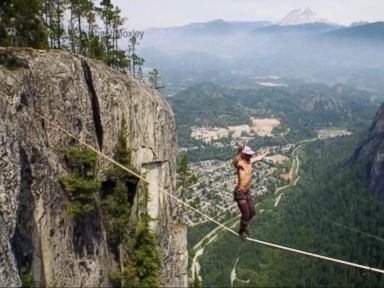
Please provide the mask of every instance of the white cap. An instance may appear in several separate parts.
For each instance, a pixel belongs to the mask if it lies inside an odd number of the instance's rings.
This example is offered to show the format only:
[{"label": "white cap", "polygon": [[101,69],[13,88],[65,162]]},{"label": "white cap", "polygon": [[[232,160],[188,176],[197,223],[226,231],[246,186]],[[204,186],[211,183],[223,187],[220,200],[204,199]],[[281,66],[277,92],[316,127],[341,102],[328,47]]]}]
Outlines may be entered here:
[{"label": "white cap", "polygon": [[251,156],[255,154],[255,153],[249,146],[245,146],[242,151],[243,154],[249,155]]}]

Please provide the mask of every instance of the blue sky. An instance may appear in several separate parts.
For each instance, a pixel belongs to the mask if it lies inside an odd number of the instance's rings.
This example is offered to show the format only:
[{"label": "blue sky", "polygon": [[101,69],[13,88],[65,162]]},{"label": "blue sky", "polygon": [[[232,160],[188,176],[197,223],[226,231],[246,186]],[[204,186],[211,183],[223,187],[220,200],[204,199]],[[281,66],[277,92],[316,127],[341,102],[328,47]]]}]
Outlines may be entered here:
[{"label": "blue sky", "polygon": [[113,3],[121,8],[124,16],[128,18],[127,27],[138,29],[142,29],[152,27],[161,27],[178,26],[194,22],[203,22],[216,19],[247,21],[269,20],[277,22],[283,18],[291,9],[309,7],[316,12],[319,16],[327,19],[332,22],[347,25],[353,22],[362,21],[384,21],[384,0],[127,0],[113,0]]}]

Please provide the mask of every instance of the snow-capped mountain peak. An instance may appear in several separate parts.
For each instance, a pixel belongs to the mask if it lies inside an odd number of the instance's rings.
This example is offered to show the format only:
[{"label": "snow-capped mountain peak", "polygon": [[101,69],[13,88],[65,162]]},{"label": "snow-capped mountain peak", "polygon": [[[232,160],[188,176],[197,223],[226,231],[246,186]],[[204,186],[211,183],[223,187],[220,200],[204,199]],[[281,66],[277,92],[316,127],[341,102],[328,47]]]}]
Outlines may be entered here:
[{"label": "snow-capped mountain peak", "polygon": [[295,9],[290,12],[280,21],[279,25],[283,26],[290,25],[295,25],[313,23],[328,23],[330,22],[323,18],[321,18],[310,8],[308,7],[304,9]]}]

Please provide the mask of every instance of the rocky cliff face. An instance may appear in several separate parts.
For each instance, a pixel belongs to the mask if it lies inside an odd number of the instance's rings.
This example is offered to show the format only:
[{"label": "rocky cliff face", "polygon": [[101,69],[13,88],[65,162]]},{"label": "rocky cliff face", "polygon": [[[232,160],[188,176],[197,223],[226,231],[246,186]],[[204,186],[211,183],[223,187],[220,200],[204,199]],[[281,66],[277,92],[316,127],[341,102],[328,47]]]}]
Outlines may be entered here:
[{"label": "rocky cliff face", "polygon": [[341,112],[345,110],[343,102],[340,100],[335,99],[337,98],[326,96],[317,96],[313,98],[304,102],[302,106],[302,108],[305,112],[318,111]]},{"label": "rocky cliff face", "polygon": [[370,183],[370,187],[372,191],[379,194],[384,195],[384,103],[377,113],[371,126],[367,137],[364,142],[359,148],[356,152],[354,159],[357,161],[368,161],[368,174]]},{"label": "rocky cliff face", "polygon": [[[158,243],[162,256],[161,281],[164,286],[187,286],[186,229],[182,222],[182,207],[167,196],[159,192],[160,187],[176,195],[175,180],[175,160],[177,148],[174,116],[168,104],[157,93],[124,75],[115,72],[98,62],[64,52],[48,52],[23,49],[0,49],[0,102],[0,286],[15,286],[21,284],[17,271],[26,266],[38,284],[48,286],[110,286],[109,274],[119,268],[107,246],[104,232],[99,213],[95,212],[90,222],[82,228],[82,241],[73,242],[76,232],[70,217],[64,215],[69,200],[59,183],[58,178],[66,172],[62,154],[64,148],[77,145],[75,141],[44,121],[28,113],[20,102],[48,118],[99,149],[107,155],[112,156],[122,117],[126,118],[128,126],[128,142],[133,149],[133,166],[146,174],[150,181],[148,211],[151,216],[159,220],[152,222],[151,227],[157,235]],[[111,164],[99,159],[99,176],[101,180]],[[135,197],[139,199],[141,191],[139,187]]]}]

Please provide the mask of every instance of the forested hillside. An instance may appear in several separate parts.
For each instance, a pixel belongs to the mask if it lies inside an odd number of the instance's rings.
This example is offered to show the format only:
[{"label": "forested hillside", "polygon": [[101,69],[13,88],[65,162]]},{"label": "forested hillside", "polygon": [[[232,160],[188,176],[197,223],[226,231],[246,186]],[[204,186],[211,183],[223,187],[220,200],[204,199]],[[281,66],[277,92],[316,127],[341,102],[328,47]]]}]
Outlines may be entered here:
[{"label": "forested hillside", "polygon": [[[319,84],[299,84],[286,87],[265,87],[257,89],[230,89],[211,83],[199,83],[180,92],[174,97],[168,99],[175,113],[180,147],[200,146],[198,150],[189,151],[189,155],[192,161],[207,159],[215,155],[221,159],[228,159],[232,153],[231,149],[224,148],[216,148],[191,138],[191,127],[195,126],[206,127],[225,127],[231,125],[248,124],[250,116],[261,117],[275,117],[281,120],[281,126],[274,131],[281,136],[273,138],[269,137],[257,137],[248,144],[258,147],[265,145],[274,145],[278,143],[294,143],[298,141],[316,136],[316,129],[331,127],[343,127],[355,132],[364,131],[368,128],[373,117],[382,99],[376,94],[369,92],[354,89],[344,85],[336,85],[332,87]],[[229,139],[220,140],[226,147],[229,143]]]}]

